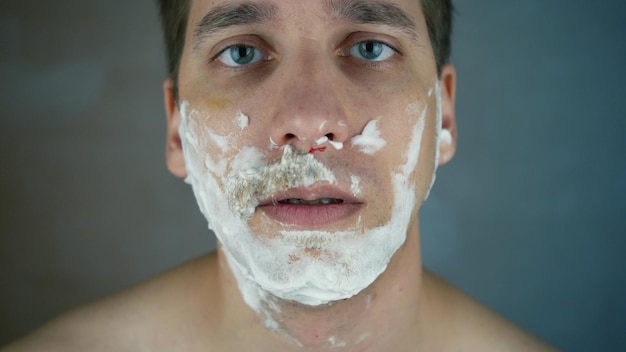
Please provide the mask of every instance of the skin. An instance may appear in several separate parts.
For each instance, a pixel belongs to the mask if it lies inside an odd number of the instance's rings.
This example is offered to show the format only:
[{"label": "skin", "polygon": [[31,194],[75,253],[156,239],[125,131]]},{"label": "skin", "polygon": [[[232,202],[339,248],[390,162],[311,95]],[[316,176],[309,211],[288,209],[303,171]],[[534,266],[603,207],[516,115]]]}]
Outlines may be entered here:
[{"label": "skin", "polygon": [[[310,150],[313,140],[331,132],[335,141],[344,142],[345,148],[339,151],[331,147],[314,155],[330,168],[343,166],[361,179],[363,205],[359,211],[366,229],[388,221],[393,203],[393,190],[389,170],[396,170],[406,161],[404,155],[414,120],[405,110],[412,103],[428,108],[417,169],[409,177],[415,189],[418,210],[429,188],[438,148],[440,165],[450,160],[455,152],[457,135],[454,109],[456,74],[453,66],[445,64],[438,78],[423,13],[415,0],[397,0],[393,2],[416,22],[415,36],[387,25],[357,24],[330,18],[322,2],[316,0],[276,1],[277,21],[226,29],[204,39],[194,50],[190,42],[195,26],[208,10],[232,1],[195,0],[192,5],[179,79],[179,97],[207,115],[205,126],[226,135],[231,132],[229,122],[240,111],[250,117],[250,126],[237,138],[236,145],[258,147],[269,161],[279,159],[281,151],[268,143],[270,137],[279,145],[290,144],[304,152]],[[438,351],[460,350],[493,351],[543,351],[551,348],[426,271],[421,264],[419,220],[416,210],[408,227],[405,242],[392,258],[387,268],[370,286],[352,298],[316,307],[276,300],[281,309],[274,317],[280,322],[280,331],[267,330],[261,317],[245,303],[219,243],[218,250],[130,289],[65,315],[3,351],[213,351],[268,351],[293,351],[302,348],[311,351]],[[171,80],[165,80],[164,87],[168,129],[166,147],[168,169],[176,176],[186,177],[187,169],[178,132],[180,112],[174,98]],[[241,69],[228,68],[217,60],[209,60],[230,44],[254,45],[272,57]],[[399,52],[375,66],[345,54],[349,48],[365,39],[391,43]],[[389,143],[373,156],[350,147],[349,140],[360,133],[368,121],[379,117],[380,136]],[[441,87],[442,127],[450,131],[452,142],[437,144],[436,97],[428,94],[438,79]],[[250,226],[259,237],[282,228],[257,212],[250,218]],[[349,226],[347,219],[329,225],[329,230],[341,230]],[[350,189],[348,174],[345,183],[339,182],[340,187]],[[326,130],[317,128],[325,121]]]}]

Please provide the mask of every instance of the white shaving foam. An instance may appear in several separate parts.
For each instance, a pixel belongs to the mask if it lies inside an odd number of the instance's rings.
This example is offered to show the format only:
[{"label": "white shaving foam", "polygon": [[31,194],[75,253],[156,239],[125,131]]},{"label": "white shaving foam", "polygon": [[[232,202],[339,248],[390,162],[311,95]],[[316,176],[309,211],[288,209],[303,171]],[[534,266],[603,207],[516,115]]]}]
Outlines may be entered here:
[{"label": "white shaving foam", "polygon": [[452,144],[452,137],[451,132],[447,129],[442,129],[441,132],[440,137],[439,144],[443,146],[448,146]]},{"label": "white shaving foam", "polygon": [[361,134],[354,136],[351,140],[351,144],[362,152],[366,154],[372,155],[381,150],[385,146],[387,142],[381,138],[380,133],[377,127],[377,120],[370,120],[366,125],[363,130]]},{"label": "white shaving foam", "polygon": [[360,183],[360,179],[358,176],[354,175],[352,175],[351,178],[351,192],[353,196],[358,197],[361,195]]},{"label": "white shaving foam", "polygon": [[[283,151],[283,155],[279,162],[271,165],[240,165],[235,157],[233,168],[240,171],[227,177],[225,184],[225,190],[229,201],[228,203],[235,215],[246,221],[254,212],[259,200],[268,198],[277,192],[300,187],[306,187],[318,182],[324,181],[330,183],[335,183],[336,179],[330,170],[329,170],[311,154],[298,154],[292,146],[286,146]],[[242,159],[246,162],[255,158],[245,155]],[[256,149],[248,147],[249,153],[258,153]]]},{"label": "white shaving foam", "polygon": [[354,344],[359,344],[366,340],[370,335],[369,333],[365,333],[361,335],[354,341]]},{"label": "white shaving foam", "polygon": [[213,142],[214,144],[220,148],[222,152],[228,152],[230,143],[230,138],[227,136],[220,135],[211,131],[207,130],[206,132],[208,136]]},{"label": "white shaving foam", "polygon": [[279,145],[273,140],[271,136],[269,137],[270,145],[270,149],[274,149],[279,148]]},{"label": "white shaving foam", "polygon": [[326,136],[323,136],[315,141],[316,145],[321,145],[325,143],[327,143],[331,144],[331,146],[337,150],[339,150],[343,149],[343,144],[344,143],[331,140]]},{"label": "white shaving foam", "polygon": [[428,199],[428,198],[436,180],[436,174],[439,164],[440,148],[442,125],[442,106],[441,89],[440,84],[438,78],[436,78],[435,88],[436,100],[436,135],[435,154],[433,172],[430,185],[425,195],[424,200]]},{"label": "white shaving foam", "polygon": [[240,128],[242,130],[248,127],[249,123],[249,119],[248,116],[247,116],[240,111],[235,117],[236,120],[238,125]]},{"label": "white shaving foam", "polygon": [[348,345],[343,341],[338,341],[336,337],[337,336],[331,336],[327,341],[329,345],[333,348],[345,347]]},{"label": "white shaving foam", "polygon": [[[393,255],[404,242],[411,217],[416,210],[415,187],[412,175],[417,165],[424,125],[425,108],[420,115],[411,111],[417,118],[408,147],[404,154],[405,162],[392,177],[395,197],[389,222],[378,227],[362,229],[360,219],[354,228],[343,231],[280,231],[269,239],[265,233],[254,233],[247,223],[259,199],[274,191],[326,182],[336,182],[333,173],[310,154],[298,154],[288,145],[279,161],[270,164],[264,163],[262,153],[256,148],[248,147],[241,150],[222,148],[227,139],[216,138],[201,122],[206,120],[185,101],[180,105],[181,121],[179,129],[188,173],[186,181],[191,185],[200,208],[218,239],[246,303],[265,318],[265,325],[272,329],[278,329],[278,323],[272,319],[270,310],[272,297],[314,306],[352,297],[371,284],[386,268]],[[352,140],[353,145],[368,153],[375,153],[387,144],[380,137],[375,120],[368,123],[359,137]],[[310,249],[318,249],[316,256],[309,254]],[[360,181],[352,179],[355,191]],[[216,145],[220,151],[213,151]]]},{"label": "white shaving foam", "polygon": [[318,146],[329,141],[329,138],[326,136],[324,136],[320,138],[315,142]]},{"label": "white shaving foam", "polygon": [[342,142],[338,142],[330,140],[327,142],[337,150],[339,150],[343,149],[344,145]]}]

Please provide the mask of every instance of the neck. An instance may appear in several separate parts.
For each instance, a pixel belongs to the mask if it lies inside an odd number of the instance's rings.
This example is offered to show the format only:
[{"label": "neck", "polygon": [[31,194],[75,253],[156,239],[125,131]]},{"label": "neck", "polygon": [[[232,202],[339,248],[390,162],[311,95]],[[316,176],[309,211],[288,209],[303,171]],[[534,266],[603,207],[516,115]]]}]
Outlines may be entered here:
[{"label": "neck", "polygon": [[[259,315],[258,326],[264,330],[264,335],[269,339],[279,341],[317,351],[331,350],[335,351],[344,347],[348,350],[377,350],[376,346],[381,346],[381,350],[387,350],[394,345],[415,337],[422,275],[419,242],[419,233],[417,221],[413,221],[408,231],[406,241],[394,255],[387,268],[370,286],[351,298],[318,306],[310,306],[280,299],[269,294],[265,295],[262,305],[264,310],[254,313]],[[230,274],[229,284],[235,284],[221,249],[219,252],[221,268]],[[259,342],[267,346],[268,341]],[[246,310],[253,311],[246,306]]]}]

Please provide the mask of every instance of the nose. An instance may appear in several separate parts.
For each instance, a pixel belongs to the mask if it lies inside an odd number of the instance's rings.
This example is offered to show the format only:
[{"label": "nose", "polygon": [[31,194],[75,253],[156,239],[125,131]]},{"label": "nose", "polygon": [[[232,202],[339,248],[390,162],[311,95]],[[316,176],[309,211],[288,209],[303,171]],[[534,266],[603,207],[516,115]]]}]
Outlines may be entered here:
[{"label": "nose", "polygon": [[324,151],[328,148],[340,150],[350,134],[344,110],[341,103],[341,98],[333,86],[334,76],[331,68],[325,68],[308,62],[301,65],[296,69],[284,73],[280,79],[283,88],[279,97],[276,111],[271,123],[270,139],[276,146],[291,145],[302,152]]}]

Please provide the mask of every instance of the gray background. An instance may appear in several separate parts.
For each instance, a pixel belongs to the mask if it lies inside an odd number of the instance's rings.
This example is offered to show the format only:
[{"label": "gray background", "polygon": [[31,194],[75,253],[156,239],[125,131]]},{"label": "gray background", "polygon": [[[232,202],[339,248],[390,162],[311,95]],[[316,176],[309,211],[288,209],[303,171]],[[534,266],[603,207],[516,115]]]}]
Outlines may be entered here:
[{"label": "gray background", "polygon": [[[626,350],[626,137],[626,116],[623,102],[626,55],[626,3],[620,0],[595,2],[564,0],[507,1],[459,0],[453,54],[459,73],[458,105],[459,149],[454,161],[440,170],[436,187],[422,213],[425,264],[456,285],[525,328],[568,351]],[[62,2],[37,0],[0,1],[0,346],[65,310],[123,288],[209,250],[215,246],[187,185],[167,173],[163,162],[164,120],[160,86],[165,70],[159,26],[152,1],[68,0]]]}]

